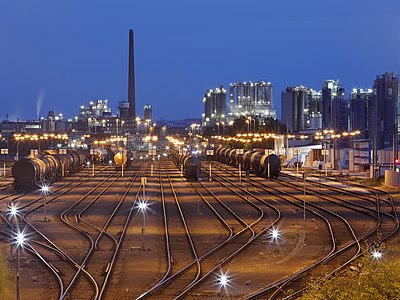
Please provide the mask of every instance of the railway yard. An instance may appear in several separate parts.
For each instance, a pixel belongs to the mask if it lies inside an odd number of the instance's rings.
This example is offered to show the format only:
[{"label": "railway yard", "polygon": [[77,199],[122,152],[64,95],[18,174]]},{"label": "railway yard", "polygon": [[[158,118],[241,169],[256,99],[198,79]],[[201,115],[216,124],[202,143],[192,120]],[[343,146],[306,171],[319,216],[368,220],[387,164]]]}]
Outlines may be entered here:
[{"label": "railway yard", "polygon": [[[307,283],[313,278],[350,268],[364,252],[384,252],[383,244],[395,244],[399,242],[398,200],[385,191],[350,183],[342,183],[329,179],[310,176],[306,178],[281,172],[279,177],[267,179],[251,173],[239,179],[237,168],[214,160],[203,161],[198,181],[187,179],[169,157],[158,160],[136,160],[122,172],[111,165],[97,165],[93,177],[92,168],[85,168],[51,184],[48,194],[36,189],[17,194],[11,187],[12,177],[6,177],[0,186],[0,248],[8,254],[11,268],[15,273],[17,252],[9,247],[12,233],[22,231],[27,237],[20,254],[20,275],[21,299],[277,299],[300,296]],[[12,206],[18,207],[18,215],[12,218],[7,213]]]}]

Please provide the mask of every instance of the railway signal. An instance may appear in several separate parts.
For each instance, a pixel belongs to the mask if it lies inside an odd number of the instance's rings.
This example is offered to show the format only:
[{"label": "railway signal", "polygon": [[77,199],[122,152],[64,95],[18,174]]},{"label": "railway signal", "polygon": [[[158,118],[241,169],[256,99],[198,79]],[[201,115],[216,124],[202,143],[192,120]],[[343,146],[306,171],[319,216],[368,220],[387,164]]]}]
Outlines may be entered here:
[{"label": "railway signal", "polygon": [[39,153],[38,149],[31,149],[30,152],[31,156],[36,158],[37,157]]},{"label": "railway signal", "polygon": [[59,151],[59,154],[66,155],[67,153],[67,149],[59,149],[58,153]]},{"label": "railway signal", "polygon": [[6,177],[6,157],[8,154],[8,150],[6,147],[5,149],[1,149],[1,153],[3,156],[3,176]]}]

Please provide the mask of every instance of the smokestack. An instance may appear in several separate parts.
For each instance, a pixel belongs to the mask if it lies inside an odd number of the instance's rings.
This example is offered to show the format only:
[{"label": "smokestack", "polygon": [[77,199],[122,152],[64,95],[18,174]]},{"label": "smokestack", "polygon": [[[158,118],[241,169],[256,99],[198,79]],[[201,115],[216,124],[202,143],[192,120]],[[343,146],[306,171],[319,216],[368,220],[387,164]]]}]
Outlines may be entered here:
[{"label": "smokestack", "polygon": [[128,92],[129,112],[129,116],[134,118],[136,117],[135,108],[135,82],[134,61],[134,32],[131,28],[129,31],[129,56],[128,77]]}]

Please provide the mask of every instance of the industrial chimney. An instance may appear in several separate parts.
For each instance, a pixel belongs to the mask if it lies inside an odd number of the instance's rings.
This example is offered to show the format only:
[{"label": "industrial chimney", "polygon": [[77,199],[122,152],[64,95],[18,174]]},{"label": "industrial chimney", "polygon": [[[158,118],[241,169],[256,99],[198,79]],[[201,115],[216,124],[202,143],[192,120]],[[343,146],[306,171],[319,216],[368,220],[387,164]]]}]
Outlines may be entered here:
[{"label": "industrial chimney", "polygon": [[131,28],[129,31],[129,56],[128,77],[128,91],[129,113],[129,117],[135,118],[136,117],[135,106],[135,81],[134,60],[134,32]]}]

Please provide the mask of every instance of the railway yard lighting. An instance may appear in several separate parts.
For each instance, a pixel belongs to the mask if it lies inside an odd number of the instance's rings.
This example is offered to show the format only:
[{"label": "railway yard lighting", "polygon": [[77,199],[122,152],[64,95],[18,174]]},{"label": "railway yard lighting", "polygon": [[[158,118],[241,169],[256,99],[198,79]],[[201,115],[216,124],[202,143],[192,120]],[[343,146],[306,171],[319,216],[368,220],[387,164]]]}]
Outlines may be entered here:
[{"label": "railway yard lighting", "polygon": [[48,184],[44,184],[41,188],[41,194],[43,195],[44,203],[44,222],[47,222],[47,195],[49,194],[50,190],[50,188]]},{"label": "railway yard lighting", "polygon": [[17,250],[17,260],[16,287],[16,299],[19,300],[20,300],[20,248],[22,248],[26,241],[26,238],[24,233],[22,232],[18,232],[15,237],[14,237]]},{"label": "railway yard lighting", "polygon": [[279,236],[279,234],[278,230],[274,229],[273,229],[271,233],[271,235],[272,239],[277,240]]},{"label": "railway yard lighting", "polygon": [[147,200],[142,200],[141,202],[140,200],[137,206],[137,207],[139,211],[142,215],[142,219],[141,236],[141,250],[143,251],[145,250],[144,245],[145,227],[145,216],[148,206]]},{"label": "railway yard lighting", "polygon": [[279,230],[275,228],[272,228],[270,231],[269,235],[271,240],[271,242],[276,242],[281,238],[281,234]]},{"label": "railway yard lighting", "polygon": [[378,250],[374,250],[371,254],[374,260],[378,260],[382,258],[383,255],[382,252],[381,252]]},{"label": "railway yard lighting", "polygon": [[10,207],[10,213],[11,217],[15,217],[18,213],[18,207],[13,205]]},{"label": "railway yard lighting", "polygon": [[227,290],[227,287],[229,287],[231,282],[230,277],[227,273],[228,272],[221,272],[221,273],[217,275],[216,282],[216,283],[218,286],[219,290],[218,290],[219,292],[223,289],[226,294]]},{"label": "railway yard lighting", "polygon": [[[9,210],[8,214],[10,215],[11,233],[12,235],[14,231],[13,220],[15,218],[16,218],[19,212],[18,211],[18,207],[12,204]],[[13,243],[11,240],[10,247],[10,254],[12,260],[13,254]]]}]

